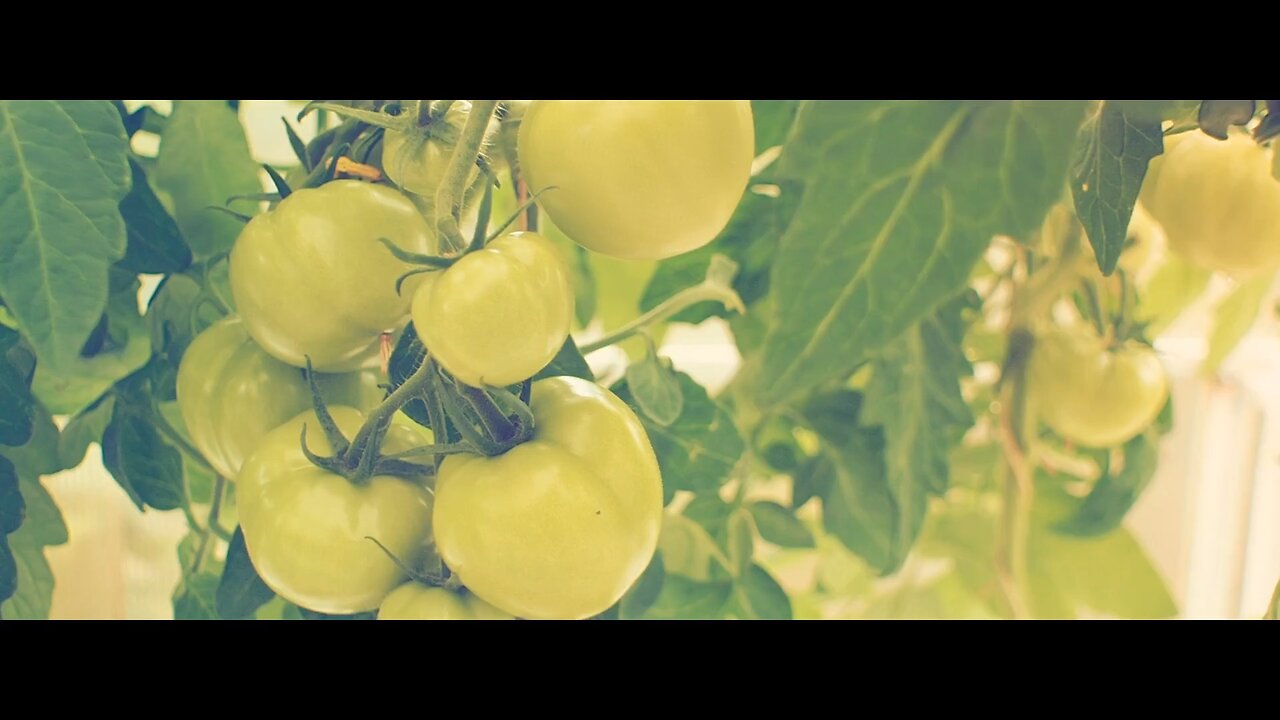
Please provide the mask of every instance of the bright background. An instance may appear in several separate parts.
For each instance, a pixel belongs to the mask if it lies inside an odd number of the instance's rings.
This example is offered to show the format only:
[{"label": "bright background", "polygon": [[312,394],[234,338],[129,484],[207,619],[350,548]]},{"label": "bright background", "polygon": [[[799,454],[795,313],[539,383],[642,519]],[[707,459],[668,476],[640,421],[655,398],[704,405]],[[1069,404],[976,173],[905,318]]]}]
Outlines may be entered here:
[{"label": "bright background", "polygon": [[[1212,305],[1232,288],[1229,280],[1216,278],[1209,291],[1156,340],[1156,347],[1172,377],[1175,429],[1163,438],[1158,473],[1125,521],[1160,571],[1185,618],[1248,618],[1261,616],[1280,575],[1280,325],[1276,312],[1265,312],[1215,376],[1204,376],[1199,369],[1206,352]],[[94,444],[80,467],[44,478],[44,484],[62,510],[71,538],[67,544],[45,549],[56,579],[51,618],[172,618],[171,594],[181,574],[175,546],[188,530],[182,511],[138,511],[103,467],[98,446]],[[723,322],[714,319],[699,326],[676,325],[666,334],[660,353],[715,393],[731,378],[741,360]],[[295,162],[279,120],[296,115],[298,105],[282,101],[244,101],[240,109],[251,149],[260,162],[284,165]],[[608,349],[589,358],[600,375],[620,372],[622,357]],[[154,151],[155,138],[140,134],[134,141],[141,152]],[[1280,289],[1274,283],[1264,307],[1273,309],[1280,300]],[[129,101],[130,110],[145,102],[168,113],[168,101]],[[145,283],[140,298],[144,303],[156,285]]]}]

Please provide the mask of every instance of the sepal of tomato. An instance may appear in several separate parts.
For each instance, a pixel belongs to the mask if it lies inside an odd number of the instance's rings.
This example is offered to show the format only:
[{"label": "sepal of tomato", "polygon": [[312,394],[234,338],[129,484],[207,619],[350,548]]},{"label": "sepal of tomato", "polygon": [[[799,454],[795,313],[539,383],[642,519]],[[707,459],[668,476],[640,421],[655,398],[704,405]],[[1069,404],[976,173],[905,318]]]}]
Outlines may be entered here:
[{"label": "sepal of tomato", "polygon": [[[299,438],[304,424],[308,427],[307,442],[312,452],[323,456],[333,452],[313,411],[307,411],[270,432],[244,464],[236,490],[240,521],[251,562],[264,582],[286,600],[308,609],[331,614],[349,614],[377,609],[387,595],[407,578],[403,571],[369,536],[377,540],[399,559],[411,566],[423,558],[431,532],[431,494],[425,483],[388,476],[375,476],[362,486],[315,466],[303,454]],[[406,427],[392,423],[381,447],[384,453],[400,452],[421,445],[422,437]],[[337,426],[350,439],[363,423],[363,414],[353,408],[336,406],[328,408]]]},{"label": "sepal of tomato", "polygon": [[518,139],[518,163],[530,190],[541,193],[537,201],[559,228],[580,245],[599,253],[625,259],[663,259],[694,250],[711,242],[728,223],[748,184],[754,152],[754,126],[750,101],[700,100],[537,100],[529,106],[521,122]]},{"label": "sepal of tomato", "polygon": [[269,354],[296,367],[305,367],[308,355],[317,371],[338,372],[375,367],[380,363],[380,335],[405,326],[416,278],[409,278],[402,295],[397,295],[396,280],[414,267],[394,257],[379,241],[381,237],[410,252],[433,254],[435,247],[434,234],[412,202],[394,188],[351,180],[338,180],[313,189],[296,190],[271,211],[254,217],[241,232],[230,255],[230,280],[235,303],[251,337]]},{"label": "sepal of tomato", "polygon": [[[188,347],[183,355],[177,378],[177,400],[184,423],[192,442],[214,469],[225,478],[234,481],[244,460],[271,430],[312,406],[312,395],[303,371],[280,361],[260,349],[250,338],[240,318],[232,315],[204,330]],[[316,373],[316,379],[326,402],[368,409],[380,402],[384,393],[378,386],[377,373],[366,371],[338,374]]]},{"label": "sepal of tomato", "polygon": [[511,615],[492,606],[473,594],[466,592],[456,592],[438,587],[433,587],[417,582],[409,582],[399,587],[386,597],[378,612],[377,620],[507,620],[514,619]]},{"label": "sepal of tomato", "polygon": [[455,454],[444,459],[436,485],[436,504],[433,516],[436,545],[442,559],[468,589],[494,606],[519,617],[535,619],[581,619],[601,613],[617,602],[645,569],[655,551],[662,518],[662,481],[655,453],[636,414],[610,391],[584,379],[557,376],[532,383],[530,407],[535,419],[533,438],[497,457]]},{"label": "sepal of tomato", "polygon": [[1132,342],[1111,350],[1091,328],[1079,326],[1053,328],[1037,338],[1028,369],[1030,398],[1035,410],[1048,426],[1063,438],[1087,447],[1113,447],[1128,441],[1152,425],[1168,400],[1168,383],[1166,371],[1152,348]]},{"label": "sepal of tomato", "polygon": [[554,243],[537,233],[515,232],[493,241],[481,250],[467,254],[448,269],[427,274],[412,300],[413,324],[427,350],[458,380],[474,387],[511,385],[532,377],[553,359],[569,334],[574,311],[574,297],[570,272]]}]

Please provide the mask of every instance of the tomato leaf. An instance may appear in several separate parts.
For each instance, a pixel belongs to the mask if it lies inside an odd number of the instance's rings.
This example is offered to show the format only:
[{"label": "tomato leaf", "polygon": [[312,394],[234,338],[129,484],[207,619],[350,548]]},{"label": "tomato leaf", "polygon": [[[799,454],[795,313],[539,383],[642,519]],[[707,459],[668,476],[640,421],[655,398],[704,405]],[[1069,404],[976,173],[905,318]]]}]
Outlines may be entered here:
[{"label": "tomato leaf", "polygon": [[1158,447],[1145,435],[1140,435],[1124,445],[1124,467],[1118,472],[1108,472],[1101,477],[1087,496],[1081,501],[1076,512],[1055,529],[1064,534],[1085,537],[1103,535],[1119,527],[1125,516],[1154,476],[1157,467]]},{"label": "tomato leaf", "polygon": [[661,553],[657,552],[654,556],[647,568],[636,581],[619,603],[619,617],[623,619],[630,619],[642,617],[645,611],[654,604],[659,596],[665,580],[665,569]]},{"label": "tomato leaf", "polygon": [[114,396],[109,394],[103,396],[92,405],[71,419],[63,429],[59,437],[58,446],[58,454],[61,464],[66,467],[74,467],[82,461],[90,445],[95,442],[101,442],[104,433],[113,416],[115,403]]},{"label": "tomato leaf", "polygon": [[131,388],[118,396],[112,418],[104,432],[102,443],[103,464],[141,511],[146,504],[159,510],[171,510],[181,507],[186,500],[183,478],[182,460],[178,451],[164,441],[157,430],[149,403],[144,394],[136,389]]},{"label": "tomato leaf", "polygon": [[129,190],[130,172],[126,161],[128,146],[120,115],[109,101],[0,100],[0,294],[42,361],[50,370],[65,372],[77,360],[82,346],[98,322],[108,299],[107,267],[124,256],[127,238],[118,206]]},{"label": "tomato leaf", "polygon": [[187,578],[180,594],[176,595],[173,601],[175,620],[218,620],[219,616],[216,610],[216,592],[219,585],[219,576],[212,572],[201,572]]},{"label": "tomato leaf", "polygon": [[806,526],[790,512],[777,503],[769,501],[758,501],[747,506],[755,522],[756,528],[763,539],[780,547],[795,548],[815,548],[815,542],[812,534]]},{"label": "tomato leaf", "polygon": [[550,363],[533,377],[533,380],[561,376],[571,376],[593,381],[595,377],[585,359],[582,355],[572,337],[569,337]]},{"label": "tomato leaf", "polygon": [[238,526],[229,544],[222,575],[215,594],[215,605],[218,616],[225,619],[248,619],[262,606],[274,598],[276,594],[261,580],[248,555],[242,531]]},{"label": "tomato leaf", "polygon": [[677,575],[667,575],[658,596],[645,613],[645,617],[655,619],[714,619],[718,618],[731,597],[733,586],[731,582],[699,582]]},{"label": "tomato leaf", "polygon": [[677,420],[683,410],[683,395],[678,378],[669,360],[656,355],[656,349],[650,339],[648,343],[648,351],[641,360],[630,364],[626,369],[625,376],[628,386],[636,403],[648,419],[659,425],[667,427]]},{"label": "tomato leaf", "polygon": [[1280,620],[1280,581],[1278,581],[1267,609],[1262,619],[1267,620]]},{"label": "tomato leaf", "polygon": [[11,462],[0,455],[0,604],[12,596],[17,589],[17,565],[7,542],[7,536],[17,530],[21,526],[25,513],[25,505],[19,489],[19,480],[15,469]]},{"label": "tomato leaf", "polygon": [[770,280],[776,306],[764,353],[758,398],[766,405],[792,398],[849,373],[859,363],[960,291],[995,233],[1018,235],[1034,230],[1061,193],[1072,143],[1083,116],[1083,102],[812,101],[803,103],[776,170],[779,178],[805,180],[804,194],[783,238]]},{"label": "tomato leaf", "polygon": [[62,370],[46,364],[41,356],[32,384],[33,393],[55,414],[76,414],[94,402],[117,381],[145,365],[151,356],[150,334],[145,319],[139,314],[137,300],[139,281],[135,274],[114,267],[111,271],[111,293],[106,315],[106,326],[112,342],[91,354],[83,354],[64,363]]},{"label": "tomato leaf", "polygon": [[21,526],[7,537],[7,545],[16,569],[16,591],[0,605],[0,617],[7,619],[43,619],[48,617],[54,583],[54,577],[44,554],[45,547],[67,543],[67,530],[57,506],[38,481],[23,475],[19,468],[19,487],[25,507],[25,517]]},{"label": "tomato leaf", "polygon": [[117,264],[122,268],[138,273],[174,273],[184,271],[192,262],[191,252],[176,223],[155,195],[141,166],[130,158],[129,163],[132,175],[132,188],[129,193],[120,203],[120,212],[126,224],[127,242],[125,255]]},{"label": "tomato leaf", "polygon": [[1159,334],[1205,291],[1213,273],[1174,254],[1170,253],[1140,291],[1135,320],[1148,323],[1148,331],[1153,337]]},{"label": "tomato leaf", "polygon": [[156,192],[169,198],[168,206],[196,259],[204,259],[230,249],[243,226],[240,222],[206,208],[221,205],[230,197],[263,192],[258,166],[253,160],[237,113],[224,102],[213,100],[180,100],[174,102],[174,109],[166,123],[152,179]]},{"label": "tomato leaf", "polygon": [[1143,119],[1136,113],[1127,112],[1124,106],[1109,101],[1103,103],[1084,123],[1077,138],[1071,173],[1071,188],[1077,214],[1084,227],[1102,273],[1107,276],[1113,272],[1127,238],[1129,223],[1150,160],[1163,153],[1163,135],[1160,118]]},{"label": "tomato leaf", "polygon": [[736,609],[744,619],[781,620],[792,620],[792,607],[788,595],[771,575],[759,565],[751,563],[734,587],[734,601]]},{"label": "tomato leaf", "polygon": [[781,145],[786,139],[788,132],[792,126],[800,103],[794,100],[751,100],[754,121],[755,141],[755,151],[757,155],[771,147]]},{"label": "tomato leaf", "polygon": [[727,554],[730,564],[730,572],[736,578],[741,578],[746,572],[751,563],[753,555],[755,531],[751,514],[746,508],[739,507],[728,516],[724,531]]},{"label": "tomato leaf", "polygon": [[1254,325],[1262,308],[1262,303],[1268,294],[1272,280],[1272,276],[1264,276],[1240,282],[1235,289],[1214,308],[1212,329],[1209,336],[1209,348],[1201,368],[1203,373],[1214,373]]},{"label": "tomato leaf", "polygon": [[25,444],[32,434],[32,398],[25,377],[7,360],[6,351],[18,340],[18,334],[9,328],[0,325],[0,444],[15,446]]},{"label": "tomato leaf", "polygon": [[971,375],[971,369],[962,349],[966,324],[962,318],[962,311],[974,305],[967,293],[916,325],[888,345],[876,358],[870,383],[866,389],[862,410],[863,425],[882,425],[885,441],[886,463],[890,486],[901,488],[912,485],[937,494],[945,493],[949,477],[949,453],[973,423],[973,418],[961,393],[959,378]]},{"label": "tomato leaf", "polygon": [[746,449],[745,443],[730,413],[707,395],[705,389],[685,373],[677,372],[683,398],[683,409],[678,419],[666,428],[651,420],[638,406],[625,380],[611,388],[624,402],[636,409],[647,430],[659,462],[664,482],[664,491],[687,490],[694,492],[713,492],[727,481],[732,470]]}]

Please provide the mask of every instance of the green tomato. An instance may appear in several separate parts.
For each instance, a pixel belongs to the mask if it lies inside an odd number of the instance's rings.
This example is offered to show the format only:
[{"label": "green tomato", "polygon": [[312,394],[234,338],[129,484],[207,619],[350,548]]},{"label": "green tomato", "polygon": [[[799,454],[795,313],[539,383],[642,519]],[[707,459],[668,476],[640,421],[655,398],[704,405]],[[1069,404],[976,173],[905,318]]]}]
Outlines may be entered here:
[{"label": "green tomato", "polygon": [[1139,198],[1150,215],[1163,227],[1171,249],[1205,268],[1241,277],[1270,273],[1280,266],[1280,184],[1272,174],[1272,149],[1259,146],[1246,131],[1233,128],[1224,142],[1197,130],[1165,138],[1165,153],[1151,161]]},{"label": "green tomato", "polygon": [[1168,375],[1151,347],[1133,343],[1111,350],[1089,327],[1082,326],[1055,327],[1037,339],[1028,370],[1030,399],[1036,411],[1049,427],[1064,439],[1089,447],[1112,447],[1128,441],[1153,424],[1168,399]]},{"label": "green tomato", "polygon": [[567,338],[574,313],[574,299],[570,270],[552,241],[536,233],[515,232],[489,243],[484,249],[466,255],[448,269],[427,274],[412,301],[413,324],[427,350],[458,380],[474,387],[511,385],[532,377],[552,360]]},{"label": "green tomato", "polygon": [[571,239],[595,252],[626,259],[663,259],[698,249],[712,241],[728,223],[748,183],[754,151],[753,115],[749,101],[642,100],[535,100],[522,118],[518,141],[518,163],[531,191],[541,193],[537,202]]},{"label": "green tomato", "polygon": [[[312,464],[301,451],[300,434],[305,423],[308,447],[321,456],[332,452],[313,411],[307,411],[280,426],[267,435],[242,467],[237,487],[239,517],[250,559],[262,580],[281,597],[297,605],[323,613],[348,614],[374,610],[407,576],[369,537],[374,538],[410,567],[421,560],[427,551],[431,528],[431,495],[426,485],[391,476],[375,476],[361,486]],[[406,427],[392,424],[381,447],[386,454],[421,446],[421,437]],[[329,407],[336,424],[351,439],[364,421],[362,413],[351,407]]]},{"label": "green tomato", "polygon": [[[312,406],[312,397],[304,372],[269,355],[252,342],[240,317],[231,316],[206,329],[189,345],[182,358],[177,378],[177,401],[191,441],[218,473],[230,480],[235,479],[243,462],[268,432]],[[380,402],[385,393],[378,386],[378,374],[370,370],[354,373],[336,374],[317,373],[317,381],[326,402],[368,409]]]},{"label": "green tomato", "polygon": [[[383,136],[382,165],[387,177],[403,189],[430,199],[434,198],[454,149],[470,115],[472,106],[467,100],[454,101],[442,120],[430,126],[406,131],[387,130]],[[482,153],[490,148],[499,129],[499,121],[494,117],[490,122],[481,145]],[[479,177],[479,166],[472,166],[465,187],[471,187]]]},{"label": "green tomato", "polygon": [[530,406],[535,419],[533,439],[499,456],[451,455],[442,463],[436,485],[436,504],[433,517],[436,546],[445,563],[473,593],[498,608],[519,617],[535,619],[581,619],[601,613],[617,602],[647,567],[655,551],[662,519],[662,481],[655,455],[644,428],[632,410],[608,390],[580,378],[558,377],[533,382]]},{"label": "green tomato", "polygon": [[415,278],[406,282],[403,296],[396,293],[395,280],[415,267],[398,260],[378,240],[383,237],[407,251],[431,254],[436,250],[434,235],[411,201],[393,188],[341,179],[314,189],[296,190],[271,212],[255,216],[242,231],[230,255],[230,277],[234,301],[252,339],[269,354],[291,365],[304,368],[308,355],[317,371],[342,372],[378,366],[380,359],[380,334],[400,329],[407,321]]},{"label": "green tomato", "polygon": [[432,587],[416,582],[409,582],[399,587],[386,597],[378,612],[377,620],[507,620],[514,619],[511,615],[495,608],[471,593],[458,593],[438,587]]}]

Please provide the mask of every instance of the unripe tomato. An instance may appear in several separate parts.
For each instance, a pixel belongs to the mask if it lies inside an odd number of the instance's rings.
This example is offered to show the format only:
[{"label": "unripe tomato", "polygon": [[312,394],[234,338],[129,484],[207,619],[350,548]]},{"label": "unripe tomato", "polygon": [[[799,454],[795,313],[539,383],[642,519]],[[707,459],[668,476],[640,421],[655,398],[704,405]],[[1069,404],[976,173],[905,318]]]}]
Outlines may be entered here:
[{"label": "unripe tomato", "polygon": [[576,242],[593,251],[625,259],[662,259],[694,250],[711,242],[727,224],[747,187],[754,150],[754,125],[749,101],[633,100],[545,100],[532,103],[522,120],[518,141],[518,163],[532,192],[554,187],[538,197],[538,202],[560,229]]},{"label": "unripe tomato", "polygon": [[[312,406],[312,396],[303,371],[273,358],[253,343],[239,317],[231,316],[206,329],[189,345],[182,358],[177,378],[177,401],[191,441],[218,473],[230,480],[235,480],[242,463],[268,432]],[[368,409],[380,402],[384,394],[373,370],[354,373],[334,374],[317,373],[316,378],[326,402]]]},{"label": "unripe tomato", "polygon": [[378,240],[383,237],[407,251],[434,254],[435,236],[411,201],[393,188],[351,180],[339,180],[314,189],[296,190],[271,211],[254,217],[239,235],[230,257],[230,280],[235,303],[251,337],[264,351],[291,365],[304,368],[309,355],[317,372],[342,372],[379,365],[380,333],[405,326],[416,278],[405,283],[405,295],[396,295],[396,280],[414,267],[397,259]]},{"label": "unripe tomato", "polygon": [[1184,132],[1165,139],[1165,153],[1151,161],[1140,195],[1140,201],[1164,230],[1171,248],[1191,261],[1209,269],[1241,277],[1272,272],[1280,265],[1280,183],[1271,175],[1272,149],[1259,146],[1246,131],[1232,129],[1224,142],[1198,131]]},{"label": "unripe tomato", "polygon": [[535,419],[533,439],[499,456],[450,455],[442,463],[436,483],[436,505],[433,517],[436,545],[442,559],[468,589],[494,606],[519,617],[535,619],[580,619],[599,614],[618,601],[646,568],[655,552],[662,519],[662,481],[655,455],[644,428],[632,410],[607,389],[580,378],[558,377],[533,382],[530,406]]},{"label": "unripe tomato", "polygon": [[466,255],[446,270],[428,273],[414,296],[412,311],[415,328],[428,351],[457,379],[473,387],[513,385],[533,376],[553,359],[569,334],[574,311],[574,298],[570,271],[553,242],[535,233],[515,232],[489,243],[484,249]]},{"label": "unripe tomato", "polygon": [[416,582],[409,582],[399,587],[385,598],[377,615],[377,620],[507,620],[514,619],[511,615],[495,608],[473,594],[455,592],[438,587],[432,587]]},{"label": "unripe tomato", "polygon": [[1112,447],[1132,439],[1155,421],[1168,399],[1168,375],[1151,347],[1131,343],[1116,349],[1108,349],[1102,339],[1086,326],[1056,327],[1037,338],[1030,362],[1028,378],[1031,401],[1046,424],[1063,438],[1087,447]]},{"label": "unripe tomato", "polygon": [[[308,447],[320,456],[333,452],[313,411],[307,411],[270,432],[243,465],[237,486],[237,507],[248,554],[259,576],[273,591],[294,604],[323,613],[348,614],[377,609],[389,593],[407,579],[405,573],[369,537],[373,537],[409,566],[421,561],[431,529],[431,495],[425,484],[391,476],[375,476],[362,486],[313,465],[302,452],[299,436],[306,424]],[[381,447],[388,454],[421,446],[421,436],[404,426],[392,424]],[[352,407],[334,406],[329,409],[337,425],[349,439],[358,431],[364,416]]]},{"label": "unripe tomato", "polygon": [[[470,115],[472,106],[468,100],[455,101],[442,119],[430,127],[405,131],[386,130],[383,138],[382,165],[386,175],[401,188],[428,198],[434,198],[454,149]],[[486,131],[482,146],[482,153],[490,147],[500,127],[495,116]],[[465,187],[470,187],[479,177],[479,166],[472,166]]]}]

